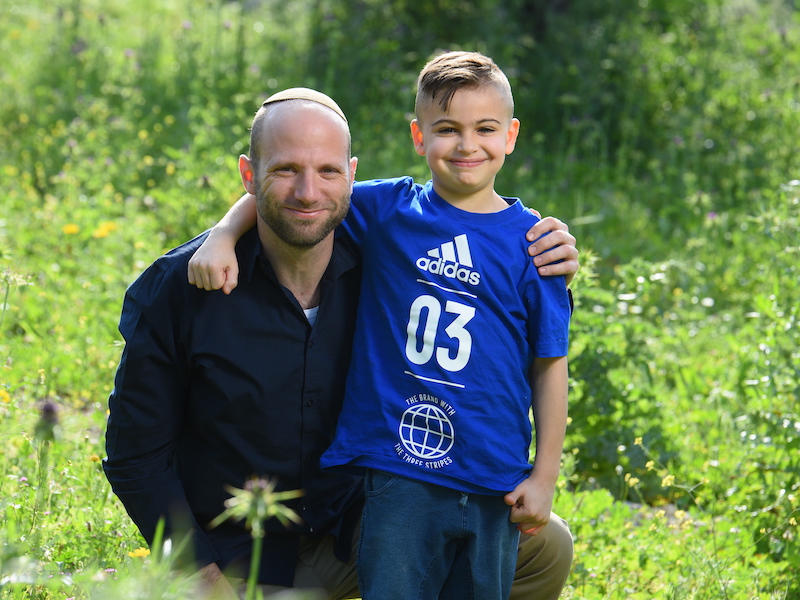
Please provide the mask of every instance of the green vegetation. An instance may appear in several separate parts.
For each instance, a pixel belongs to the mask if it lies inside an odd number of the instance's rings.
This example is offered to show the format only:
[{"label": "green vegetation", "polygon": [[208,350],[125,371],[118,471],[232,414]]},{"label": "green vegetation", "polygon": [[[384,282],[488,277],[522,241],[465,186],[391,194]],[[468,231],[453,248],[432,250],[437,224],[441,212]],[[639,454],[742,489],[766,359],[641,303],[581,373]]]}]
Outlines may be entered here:
[{"label": "green vegetation", "polygon": [[193,1],[6,0],[0,11],[0,341],[0,598],[191,598],[192,578],[171,576],[170,556],[146,556],[141,538],[108,488],[101,467],[106,402],[121,348],[116,325],[125,288],[152,259],[211,225],[240,193],[235,157],[247,149],[247,125],[259,102],[272,91],[296,85],[317,86],[338,99],[350,117],[361,178],[426,173],[406,134],[416,71],[439,48],[477,49],[492,55],[511,77],[523,130],[517,150],[509,160],[498,188],[570,223],[582,250],[573,331],[571,421],[557,506],[576,534],[576,557],[565,599],[795,599],[800,597],[800,140],[800,14],[789,0],[511,1],[498,8],[493,0],[421,2],[375,0]]}]

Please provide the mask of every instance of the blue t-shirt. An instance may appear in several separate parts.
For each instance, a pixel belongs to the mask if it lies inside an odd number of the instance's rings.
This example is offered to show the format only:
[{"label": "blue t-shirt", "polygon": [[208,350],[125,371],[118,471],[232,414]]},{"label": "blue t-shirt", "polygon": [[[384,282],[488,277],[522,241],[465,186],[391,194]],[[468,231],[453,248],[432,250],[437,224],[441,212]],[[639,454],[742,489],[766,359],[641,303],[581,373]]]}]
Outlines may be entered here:
[{"label": "blue t-shirt", "polygon": [[528,476],[531,429],[528,417],[531,404],[528,371],[534,357],[558,357],[567,355],[570,308],[564,277],[541,278],[527,253],[526,232],[538,219],[517,200],[507,199],[509,207],[497,213],[481,214],[462,211],[437,196],[430,182],[423,187],[406,178],[356,183],[351,208],[345,227],[362,252],[364,273],[353,350],[343,406],[333,443],[322,457],[322,467],[344,466],[373,468],[467,492],[503,495]]}]

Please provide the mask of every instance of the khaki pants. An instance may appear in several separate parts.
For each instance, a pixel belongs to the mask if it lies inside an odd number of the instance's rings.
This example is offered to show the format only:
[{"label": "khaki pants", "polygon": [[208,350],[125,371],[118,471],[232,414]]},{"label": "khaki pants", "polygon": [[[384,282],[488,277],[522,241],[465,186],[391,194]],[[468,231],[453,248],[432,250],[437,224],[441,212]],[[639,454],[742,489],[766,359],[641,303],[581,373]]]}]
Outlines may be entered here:
[{"label": "khaki pants", "polygon": [[[558,600],[570,570],[573,556],[573,540],[566,521],[552,513],[549,524],[536,536],[521,535],[515,577],[509,600]],[[360,598],[356,569],[355,550],[348,564],[338,561],[333,555],[333,540],[330,535],[320,539],[302,538],[293,588],[263,585],[259,587],[265,597],[274,600],[347,600]],[[243,598],[246,587],[245,580],[230,578],[231,583]],[[354,551],[357,544],[354,540]]]}]

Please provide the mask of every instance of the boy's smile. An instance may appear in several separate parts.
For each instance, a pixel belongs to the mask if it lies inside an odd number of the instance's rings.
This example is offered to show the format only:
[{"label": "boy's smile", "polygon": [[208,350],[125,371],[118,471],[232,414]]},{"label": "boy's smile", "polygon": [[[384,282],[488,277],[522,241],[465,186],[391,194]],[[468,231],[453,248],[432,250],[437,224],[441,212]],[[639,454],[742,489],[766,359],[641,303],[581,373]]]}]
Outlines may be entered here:
[{"label": "boy's smile", "polygon": [[435,100],[423,106],[418,119],[411,122],[412,137],[418,154],[426,156],[436,192],[446,200],[462,209],[474,212],[494,212],[505,207],[505,203],[494,191],[494,178],[504,163],[505,156],[513,151],[519,128],[519,121],[511,117],[511,109],[504,100],[502,95],[492,84],[479,88],[459,89],[453,96],[446,113]]}]

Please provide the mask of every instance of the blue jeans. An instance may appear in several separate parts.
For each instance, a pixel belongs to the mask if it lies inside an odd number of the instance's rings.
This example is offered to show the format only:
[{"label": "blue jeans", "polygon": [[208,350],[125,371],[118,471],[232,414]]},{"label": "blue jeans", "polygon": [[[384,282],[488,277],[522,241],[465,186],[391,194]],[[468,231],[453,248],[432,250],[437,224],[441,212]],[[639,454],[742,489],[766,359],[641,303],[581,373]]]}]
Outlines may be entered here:
[{"label": "blue jeans", "polygon": [[514,576],[517,554],[518,530],[509,520],[510,509],[501,497],[466,493],[377,471],[369,470],[365,482],[366,502],[363,514],[357,564],[359,583],[364,600],[504,600],[508,598]]}]

